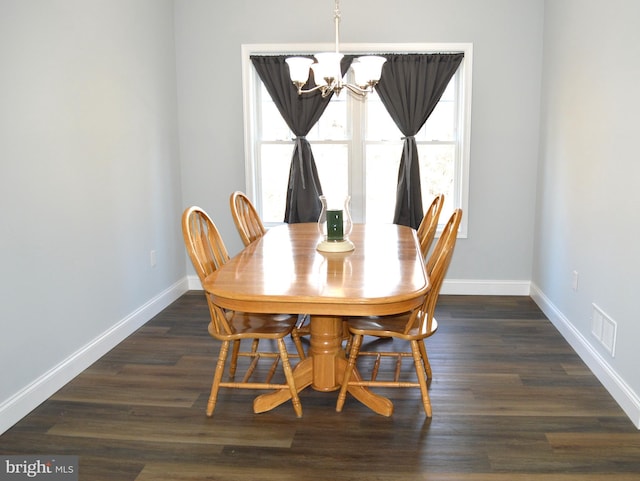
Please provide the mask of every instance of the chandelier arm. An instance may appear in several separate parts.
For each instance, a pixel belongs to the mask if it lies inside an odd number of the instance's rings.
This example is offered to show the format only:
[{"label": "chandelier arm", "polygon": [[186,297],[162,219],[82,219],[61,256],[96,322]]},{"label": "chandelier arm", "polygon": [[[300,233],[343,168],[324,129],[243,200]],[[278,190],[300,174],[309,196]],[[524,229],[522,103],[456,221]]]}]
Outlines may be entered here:
[{"label": "chandelier arm", "polygon": [[320,90],[326,86],[322,86],[316,85],[315,87],[305,90],[302,89],[302,85],[298,86],[298,94],[303,94],[315,92],[315,91]]},{"label": "chandelier arm", "polygon": [[370,87],[362,88],[356,85],[348,83],[344,83],[343,86],[353,93],[364,97],[365,96],[369,93],[371,93],[373,89]]}]

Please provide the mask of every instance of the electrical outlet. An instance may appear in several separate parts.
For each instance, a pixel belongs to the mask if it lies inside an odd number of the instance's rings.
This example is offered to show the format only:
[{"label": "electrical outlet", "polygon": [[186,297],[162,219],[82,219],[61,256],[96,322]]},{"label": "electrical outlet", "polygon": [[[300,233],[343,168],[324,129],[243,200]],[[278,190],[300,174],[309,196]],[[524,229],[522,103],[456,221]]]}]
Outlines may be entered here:
[{"label": "electrical outlet", "polygon": [[150,253],[150,265],[151,267],[155,267],[157,263],[157,259],[156,252],[155,250],[151,250]]}]

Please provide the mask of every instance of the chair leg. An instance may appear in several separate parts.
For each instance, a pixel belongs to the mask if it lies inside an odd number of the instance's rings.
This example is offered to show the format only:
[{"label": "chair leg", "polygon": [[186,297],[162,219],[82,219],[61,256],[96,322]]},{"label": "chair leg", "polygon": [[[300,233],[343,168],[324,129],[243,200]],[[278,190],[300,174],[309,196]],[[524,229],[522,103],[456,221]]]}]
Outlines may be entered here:
[{"label": "chair leg", "polygon": [[293,329],[291,333],[291,336],[297,351],[300,360],[304,360],[306,356],[303,348],[299,333],[297,329]]},{"label": "chair leg", "polygon": [[424,364],[424,368],[426,372],[427,376],[427,379],[432,379],[432,372],[427,353],[425,343],[424,345],[424,340],[419,340],[421,341],[418,341],[422,358],[422,360]]},{"label": "chair leg", "polygon": [[282,339],[277,339],[277,342],[280,354],[287,383],[290,389],[293,406],[298,418],[302,417],[302,407],[295,384],[294,378],[289,359],[284,340]]},{"label": "chair leg", "polygon": [[345,318],[342,323],[342,329],[343,333],[342,336],[343,342],[345,339],[348,343],[351,337],[351,334],[349,330],[349,326],[348,322]]},{"label": "chair leg", "polygon": [[352,339],[350,354],[348,363],[343,375],[342,383],[336,406],[336,411],[341,412],[346,399],[346,395],[350,378],[355,368],[358,353],[362,342],[363,336],[354,334],[351,339]]},{"label": "chair leg", "polygon": [[238,354],[240,349],[241,341],[236,339],[233,344],[229,373],[230,379],[234,379],[237,367]]},{"label": "chair leg", "polygon": [[225,363],[228,355],[229,345],[229,341],[224,341],[221,346],[217,362],[213,381],[211,391],[206,410],[206,413],[208,417],[212,416],[214,410],[221,381],[224,373]]},{"label": "chair leg", "polygon": [[353,340],[353,336],[350,336],[347,340],[345,347],[345,353],[348,355],[350,353],[352,345]]},{"label": "chair leg", "polygon": [[423,407],[427,417],[432,417],[432,410],[427,387],[425,373],[422,361],[421,353],[418,341],[412,340],[411,345],[416,372],[418,379],[422,397]]},{"label": "chair leg", "polygon": [[346,340],[345,349],[345,353],[348,355],[350,352],[353,340],[353,336],[349,330],[349,325],[347,319],[343,320],[343,341]]}]

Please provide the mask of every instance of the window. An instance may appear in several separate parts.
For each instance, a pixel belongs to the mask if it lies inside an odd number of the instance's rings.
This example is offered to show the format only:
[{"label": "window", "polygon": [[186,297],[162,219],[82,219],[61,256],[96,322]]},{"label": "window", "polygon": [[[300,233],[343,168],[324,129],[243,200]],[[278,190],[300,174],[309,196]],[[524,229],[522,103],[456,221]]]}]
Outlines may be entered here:
[{"label": "window", "polygon": [[[339,97],[334,95],[327,109],[307,137],[312,146],[323,191],[326,196],[351,195],[351,211],[354,222],[393,222],[398,171],[403,144],[402,135],[375,92],[363,100],[348,93],[345,88]],[[449,45],[411,45],[409,49],[388,45],[350,47],[340,49],[350,53],[371,52],[464,52],[465,57],[436,108],[416,137],[419,153],[423,202],[425,210],[438,193],[445,193],[445,204],[439,221],[444,225],[454,208],[460,207],[467,211],[471,76],[472,48],[470,44]],[[321,45],[305,47],[244,45],[243,62],[247,191],[267,226],[283,222],[290,163],[293,150],[293,137],[255,71],[249,58],[253,54],[272,54],[322,51]],[[459,236],[466,236],[466,215]]]}]

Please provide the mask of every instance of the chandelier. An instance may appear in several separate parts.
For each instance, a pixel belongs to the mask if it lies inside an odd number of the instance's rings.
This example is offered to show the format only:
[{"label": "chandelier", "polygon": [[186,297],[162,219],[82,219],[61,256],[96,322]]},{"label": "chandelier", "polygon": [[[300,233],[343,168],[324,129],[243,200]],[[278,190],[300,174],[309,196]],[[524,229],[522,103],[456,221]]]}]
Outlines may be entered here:
[{"label": "chandelier", "polygon": [[[355,84],[343,82],[340,65],[343,55],[339,51],[339,25],[341,17],[339,5],[339,0],[336,0],[334,12],[335,36],[335,52],[326,52],[314,54],[315,62],[311,59],[304,57],[291,57],[286,59],[290,72],[291,80],[298,90],[298,95],[304,94],[320,90],[323,98],[334,92],[338,95],[345,86],[350,92],[364,97],[367,93],[371,92],[380,79],[382,67],[386,60],[384,57],[371,55],[359,57],[353,60],[351,67],[354,73]],[[310,71],[313,71],[316,87],[306,90],[301,89],[308,81]]]}]

